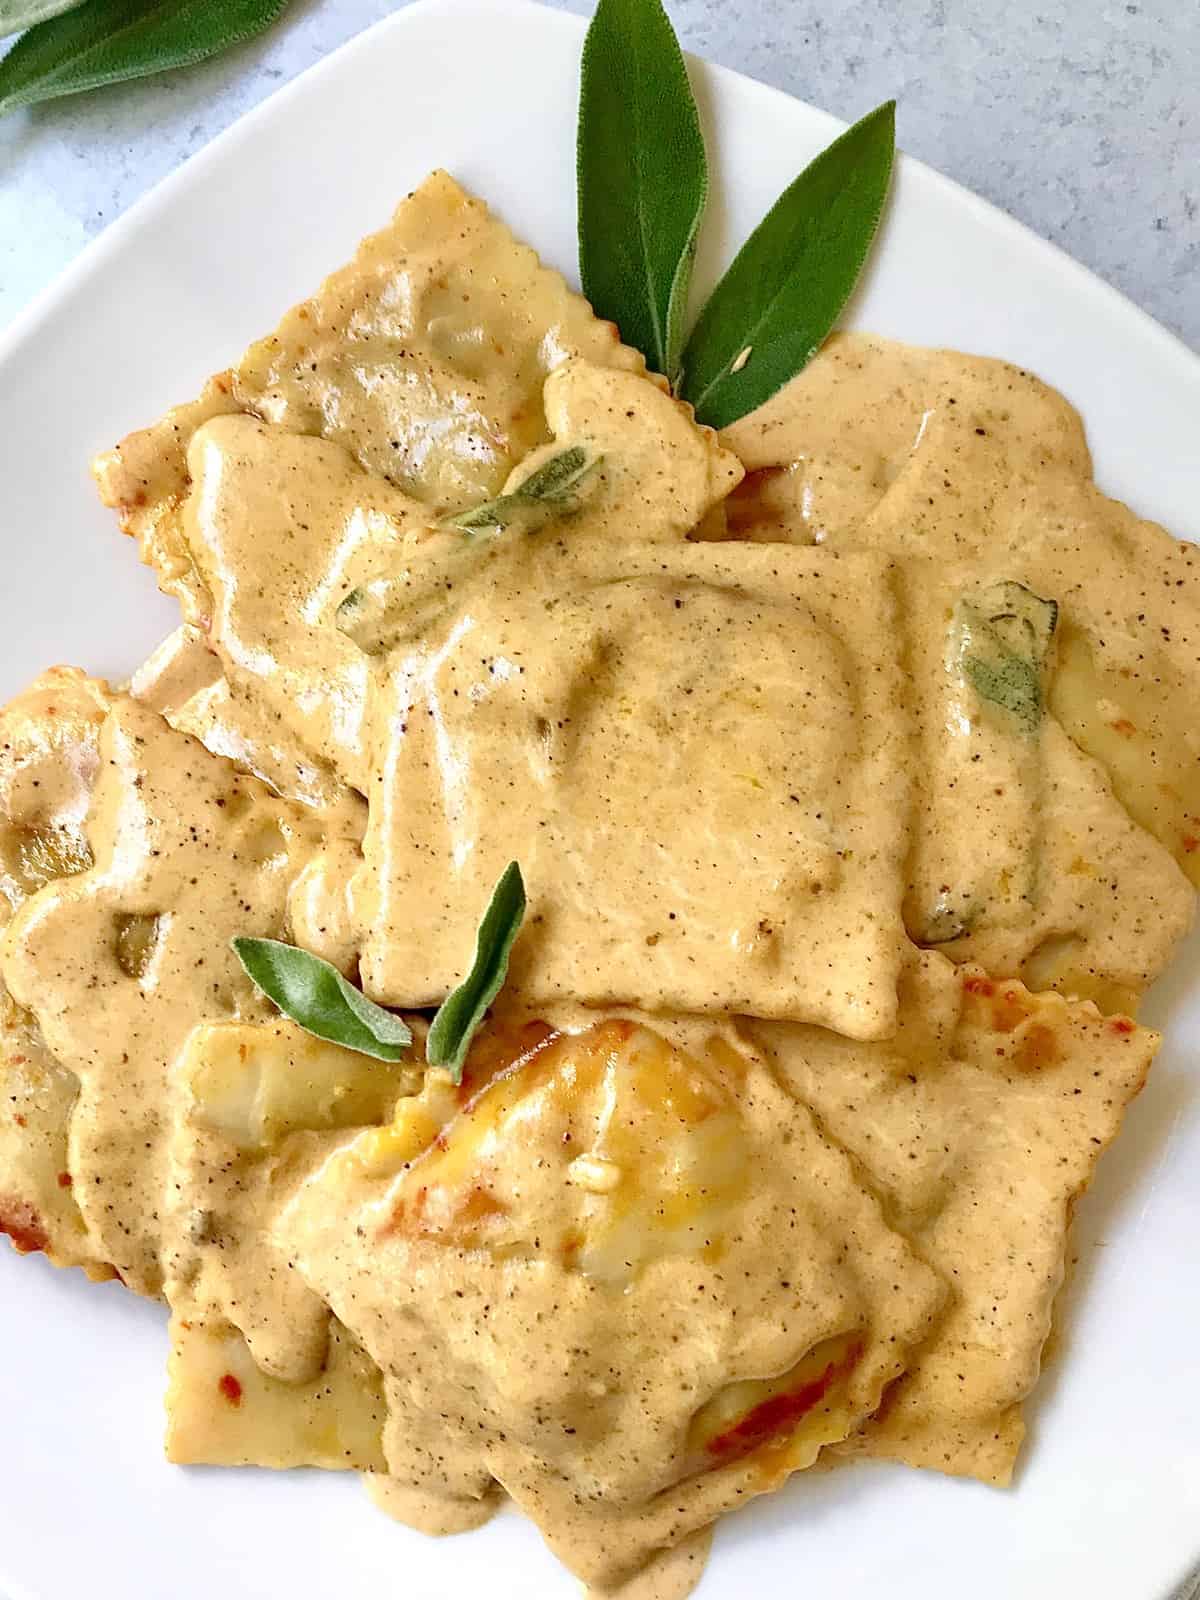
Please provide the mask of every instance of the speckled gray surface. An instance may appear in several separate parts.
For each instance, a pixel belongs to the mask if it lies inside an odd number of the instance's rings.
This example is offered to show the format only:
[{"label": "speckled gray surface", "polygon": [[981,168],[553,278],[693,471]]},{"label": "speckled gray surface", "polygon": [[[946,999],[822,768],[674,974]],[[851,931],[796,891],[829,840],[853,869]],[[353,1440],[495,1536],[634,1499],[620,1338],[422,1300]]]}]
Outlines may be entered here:
[{"label": "speckled gray surface", "polygon": [[[1193,0],[935,0],[668,0],[685,47],[851,118],[890,95],[899,97],[902,146],[1012,213],[1107,278],[1196,348],[1200,348],[1200,4]],[[138,196],[280,84],[394,7],[390,0],[294,0],[283,21],[267,36],[224,57],[188,71],[15,114],[0,124],[0,325],[4,324],[98,232]],[[588,12],[591,0],[556,0],[567,9]]]}]

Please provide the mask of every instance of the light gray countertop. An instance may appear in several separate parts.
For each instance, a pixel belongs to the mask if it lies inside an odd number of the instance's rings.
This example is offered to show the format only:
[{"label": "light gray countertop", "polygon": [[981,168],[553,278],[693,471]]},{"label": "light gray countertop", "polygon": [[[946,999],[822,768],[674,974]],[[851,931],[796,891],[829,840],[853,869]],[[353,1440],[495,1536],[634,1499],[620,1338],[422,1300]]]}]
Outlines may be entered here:
[{"label": "light gray countertop", "polygon": [[[899,134],[903,147],[1010,212],[1087,264],[1197,348],[1200,344],[1200,4],[1189,0],[893,0],[667,0],[684,46],[851,119],[893,94],[900,101]],[[271,91],[396,6],[389,0],[294,0],[280,23],[261,39],[197,68],[13,114],[0,125],[0,323],[1,327],[126,206]],[[556,0],[568,10],[591,11],[590,0]]]}]

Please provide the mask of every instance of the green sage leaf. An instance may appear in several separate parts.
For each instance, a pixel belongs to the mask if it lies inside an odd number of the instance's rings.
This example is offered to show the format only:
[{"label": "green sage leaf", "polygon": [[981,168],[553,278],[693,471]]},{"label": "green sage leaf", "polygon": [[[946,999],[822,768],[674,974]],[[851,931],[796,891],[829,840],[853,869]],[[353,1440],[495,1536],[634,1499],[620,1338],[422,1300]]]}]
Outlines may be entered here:
[{"label": "green sage leaf", "polygon": [[507,973],[510,953],[525,914],[526,898],[520,867],[515,861],[508,866],[497,883],[478,931],[474,960],[468,976],[448,996],[436,1014],[427,1038],[426,1057],[428,1064],[449,1067],[455,1082],[461,1082],[463,1067],[471,1041],[489,1006],[501,989]]},{"label": "green sage leaf", "polygon": [[600,0],[585,41],[582,59],[577,151],[579,257],[583,290],[599,316],[616,322],[624,341],[643,352],[651,366],[673,381],[677,374],[697,235],[708,192],[707,163],[699,119],[678,42],[660,0]]},{"label": "green sage leaf", "polygon": [[237,937],[231,941],[234,952],[252,981],[286,1016],[317,1037],[382,1061],[397,1062],[412,1042],[412,1033],[402,1019],[369,999],[330,964],[295,946],[272,939]]},{"label": "green sage leaf", "polygon": [[24,30],[79,6],[84,0],[0,0],[0,39]]},{"label": "green sage leaf", "polygon": [[571,446],[547,459],[511,492],[445,519],[445,525],[469,532],[488,530],[500,531],[518,522],[533,525],[572,503],[580,485],[599,463],[600,457],[591,457],[583,446]]},{"label": "green sage leaf", "polygon": [[83,0],[82,4],[29,28],[0,62],[0,115],[25,105],[193,64],[256,35],[277,19],[288,0]]},{"label": "green sage leaf", "polygon": [[894,102],[887,102],[859,121],[818,156],[786,190],[745,243],[703,309],[684,350],[681,393],[694,407],[699,421],[717,428],[728,426],[765,402],[807,364],[834,326],[855,285],[875,237],[889,185],[894,156]]},{"label": "green sage leaf", "polygon": [[1040,597],[1019,582],[1007,580],[959,600],[955,609],[954,626],[957,653],[964,676],[980,698],[1010,714],[1028,735],[1037,732],[1043,716],[1045,670],[1058,620],[1057,602]]}]

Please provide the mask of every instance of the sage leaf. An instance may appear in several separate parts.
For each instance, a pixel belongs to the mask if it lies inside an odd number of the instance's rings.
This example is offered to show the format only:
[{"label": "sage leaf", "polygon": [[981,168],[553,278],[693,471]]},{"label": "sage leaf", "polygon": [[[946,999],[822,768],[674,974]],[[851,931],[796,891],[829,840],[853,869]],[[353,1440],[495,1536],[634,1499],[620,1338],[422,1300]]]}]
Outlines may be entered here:
[{"label": "sage leaf", "polygon": [[[342,600],[335,613],[335,627],[366,655],[376,657],[432,631],[453,608],[455,583],[446,579],[442,568],[403,571],[355,588]],[[452,571],[465,563],[447,562]]]},{"label": "sage leaf", "polygon": [[370,1000],[331,964],[295,946],[274,939],[235,937],[230,943],[251,981],[288,1017],[314,1036],[386,1062],[398,1061],[412,1042],[411,1031],[401,1018]]},{"label": "sage leaf", "polygon": [[1057,602],[1042,598],[1017,581],[1006,580],[957,602],[953,624],[957,640],[956,649],[964,676],[981,699],[1004,710],[1015,719],[1024,733],[1033,734],[1039,729],[1044,709],[1044,674],[1058,618]]},{"label": "sage leaf", "polygon": [[0,0],[0,39],[24,30],[50,18],[57,16],[82,4],[84,0]]},{"label": "sage leaf", "polygon": [[660,0],[599,0],[583,49],[577,147],[579,261],[583,290],[599,316],[617,323],[624,341],[642,351],[652,367],[674,381],[678,369],[696,240],[708,192],[707,162],[699,119],[678,42]]},{"label": "sage leaf", "polygon": [[602,458],[590,456],[583,446],[571,446],[547,459],[511,492],[445,519],[445,525],[467,532],[489,530],[500,531],[517,522],[532,525],[572,503],[580,485]]},{"label": "sage leaf", "polygon": [[693,405],[698,420],[715,428],[726,427],[765,402],[806,365],[828,335],[851,294],[874,239],[886,197],[894,159],[894,102],[889,101],[864,117],[821,153],[788,187],[748,239],[704,306],[684,351],[680,393]]},{"label": "sage leaf", "polygon": [[448,996],[435,1015],[427,1040],[426,1059],[430,1065],[449,1067],[455,1084],[461,1082],[464,1063],[472,1038],[486,1012],[503,985],[507,972],[510,953],[525,914],[526,896],[519,864],[511,862],[499,879],[478,931],[474,961],[466,978]]},{"label": "sage leaf", "polygon": [[199,62],[262,31],[279,17],[289,0],[83,0],[82,4],[29,28],[0,62],[0,115],[22,106]]}]

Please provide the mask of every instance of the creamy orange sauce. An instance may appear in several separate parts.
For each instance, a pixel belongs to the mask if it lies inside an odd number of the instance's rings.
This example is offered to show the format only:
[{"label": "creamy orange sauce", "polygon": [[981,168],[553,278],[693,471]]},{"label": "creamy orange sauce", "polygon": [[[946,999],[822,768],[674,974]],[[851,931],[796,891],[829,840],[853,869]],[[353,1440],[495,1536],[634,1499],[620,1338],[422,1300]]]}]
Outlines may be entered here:
[{"label": "creamy orange sauce", "polygon": [[[716,438],[482,205],[436,174],[345,267],[197,399],[99,460],[100,487],[185,619],[124,693],[58,668],[0,715],[0,1227],[14,1242],[171,1304],[168,1450],[172,1461],[361,1469],[380,1509],[431,1534],[476,1528],[509,1496],[597,1600],[682,1600],[700,1577],[714,1518],[820,1460],[865,1453],[1004,1484],[1012,1472],[1062,1270],[1070,1210],[1144,1079],[1158,1039],[1129,1018],[1189,924],[1200,867],[1200,752],[1193,716],[1196,554],[1096,492],[1079,420],[1060,397],[1003,363],[842,335],[766,407]],[[310,1037],[254,991],[228,946],[237,933],[284,938],[320,956],[413,1022],[411,1059],[390,1066]],[[491,886],[510,859],[521,861],[530,901],[502,999],[474,1043],[462,1085],[423,1063],[424,1016],[462,976]],[[525,482],[567,449],[587,463],[571,493],[490,532],[445,521]]]}]

